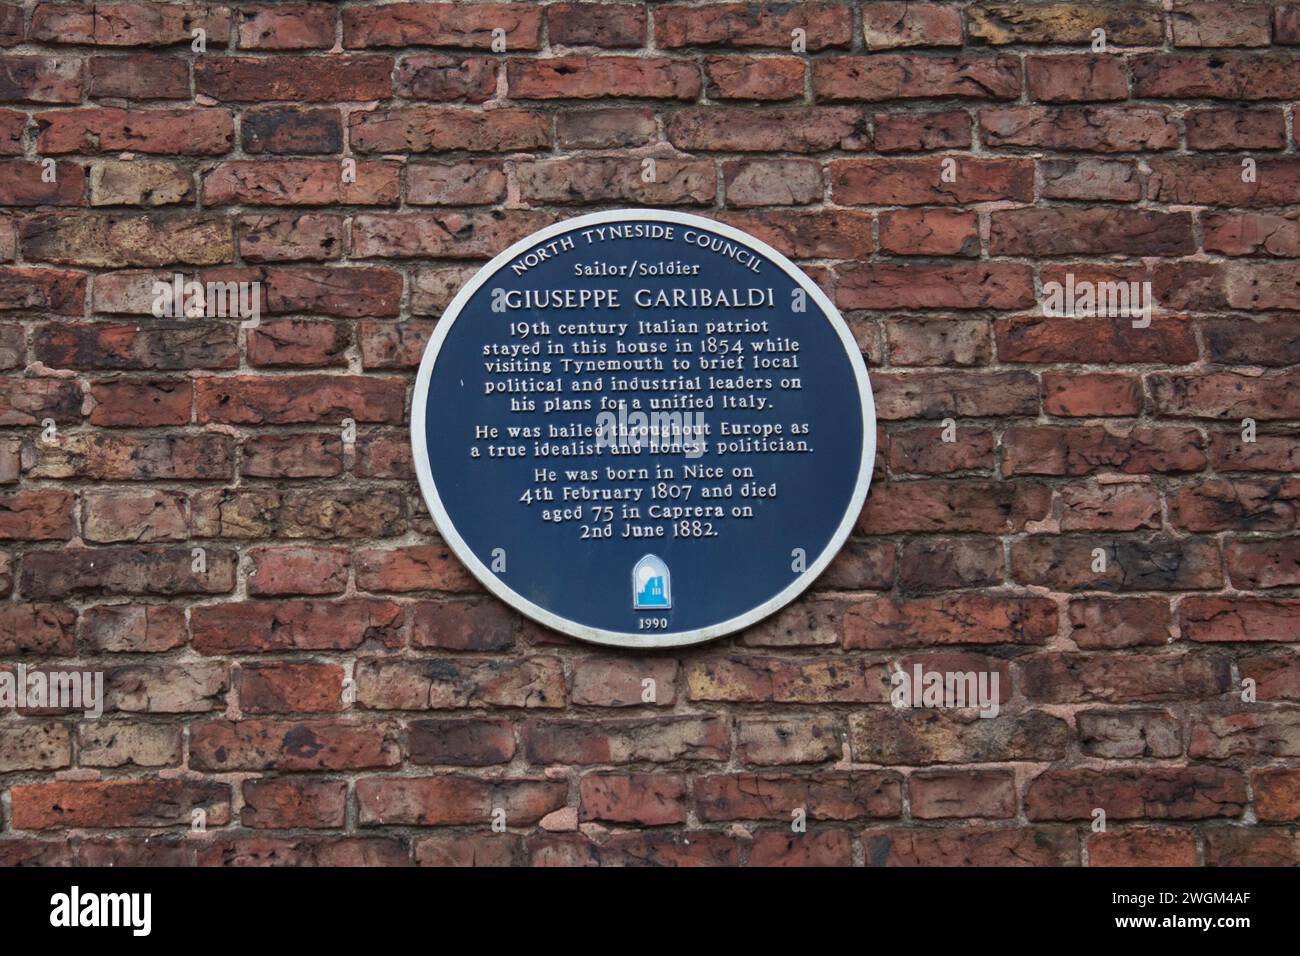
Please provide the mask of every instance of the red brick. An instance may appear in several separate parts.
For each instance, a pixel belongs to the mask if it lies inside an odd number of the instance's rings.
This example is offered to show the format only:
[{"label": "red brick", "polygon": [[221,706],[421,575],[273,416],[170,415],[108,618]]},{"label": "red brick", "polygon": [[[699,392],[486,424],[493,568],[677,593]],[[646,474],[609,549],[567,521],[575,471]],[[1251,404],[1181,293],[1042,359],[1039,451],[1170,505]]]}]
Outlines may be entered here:
[{"label": "red brick", "polygon": [[341,667],[333,664],[301,663],[277,663],[242,664],[239,672],[238,687],[240,710],[246,715],[288,713],[327,713],[340,711],[344,685],[344,673]]},{"label": "red brick", "polygon": [[1178,604],[1178,614],[1182,637],[1186,640],[1202,642],[1294,642],[1300,633],[1296,623],[1296,613],[1300,606],[1300,601],[1282,598],[1272,599],[1243,596],[1225,597],[1189,596]]},{"label": "red brick", "polygon": [[220,155],[233,147],[234,127],[231,112],[219,109],[185,109],[131,110],[118,108],[96,107],[35,114],[37,149],[41,154],[135,152],[168,155]]},{"label": "red brick", "polygon": [[[836,161],[830,167],[833,197],[837,203],[867,205],[922,205],[940,203],[959,204],[1008,200],[1027,201],[1033,197],[1033,164],[1023,160],[1003,159],[937,158],[920,159],[856,159]],[[944,179],[945,170],[952,168],[955,181],[949,182]]]},{"label": "red brick", "polygon": [[853,16],[849,5],[834,3],[809,3],[769,9],[741,3],[726,3],[705,8],[682,5],[662,6],[656,9],[656,45],[663,48],[719,46],[736,47],[768,47],[790,49],[793,29],[804,30],[808,51],[815,51],[833,47],[847,47],[851,44]]},{"label": "red brick", "polygon": [[1065,721],[1041,711],[1027,711],[990,718],[980,717],[975,709],[947,710],[880,707],[860,709],[849,716],[849,742],[853,759],[858,762],[913,766],[940,763],[980,763],[1018,760],[1053,761],[1064,756],[1072,732]]},{"label": "red brick", "polygon": [[746,865],[753,867],[846,867],[851,865],[853,847],[849,834],[841,830],[820,830],[809,833],[793,833],[782,830],[767,830],[754,834]]},{"label": "red brick", "polygon": [[694,717],[677,717],[604,720],[554,719],[529,721],[524,727],[523,743],[527,760],[534,765],[559,764],[577,764],[581,765],[644,762],[661,763],[679,760],[725,760],[730,750],[730,728],[726,719],[708,716]]},{"label": "red brick", "polygon": [[0,202],[7,206],[80,206],[86,203],[86,168],[73,163],[56,163],[50,170],[56,178],[52,181],[46,181],[46,169],[42,162],[22,160],[0,161]]},{"label": "red brick", "polygon": [[354,650],[364,646],[398,646],[402,643],[403,613],[399,606],[390,602],[352,598],[339,601],[271,601],[205,605],[190,609],[194,649],[204,654],[254,653],[287,650]]},{"label": "red brick", "polygon": [[185,540],[190,533],[188,500],[184,493],[146,489],[87,491],[83,497],[82,512],[83,535],[86,540],[100,543],[133,542],[141,543],[172,540]]},{"label": "red brick", "polygon": [[710,821],[741,820],[792,820],[794,811],[803,810],[808,821],[843,821],[867,818],[885,818],[899,816],[902,809],[901,778],[893,772],[854,771],[850,772],[830,772],[808,776],[790,776],[771,774],[733,774],[697,776],[694,782],[695,807],[702,819]]},{"label": "red brick", "polygon": [[868,498],[857,524],[861,534],[892,534],[912,532],[969,532],[1004,533],[1024,530],[1027,523],[1044,519],[1050,508],[1051,492],[1045,485],[1028,482],[994,482],[976,479],[965,479],[949,482],[934,480],[913,480],[879,485]]},{"label": "red brick", "polygon": [[11,790],[13,827],[26,830],[43,830],[64,827],[145,827],[190,826],[192,810],[203,810],[209,825],[222,826],[230,819],[230,790],[227,784],[210,781],[175,779],[86,781],[16,785]]},{"label": "red brick", "polygon": [[927,151],[931,150],[968,148],[971,144],[971,117],[964,111],[955,110],[945,112],[923,113],[878,113],[873,116],[876,150],[882,153]]},{"label": "red brick", "polygon": [[1029,700],[1047,703],[1148,703],[1166,701],[1187,701],[1221,696],[1231,688],[1228,658],[1196,653],[1126,655],[1062,652],[1036,655],[1022,660],[1023,692]]},{"label": "red brick", "polygon": [[1157,528],[1161,526],[1160,490],[1146,484],[1088,484],[1066,485],[1061,489],[1061,531],[1139,531],[1144,528]]},{"label": "red brick", "polygon": [[1226,7],[1222,3],[1193,2],[1176,4],[1170,15],[1174,47],[1250,47],[1269,46],[1272,11],[1271,5],[1241,3]]},{"label": "red brick", "polygon": [[243,7],[237,11],[237,28],[240,48],[266,50],[312,49],[323,50],[334,46],[336,14],[334,7],[328,4],[291,3],[272,6]]},{"label": "red brick", "polygon": [[469,719],[454,718],[411,721],[408,725],[407,747],[408,759],[414,764],[445,766],[485,766],[510,762],[516,751],[514,731],[509,721],[504,719]]},{"label": "red brick", "polygon": [[484,152],[528,149],[550,145],[551,125],[548,117],[535,111],[508,109],[485,112],[445,107],[407,107],[387,110],[353,112],[350,117],[350,142],[358,152],[438,152],[451,149]]},{"label": "red brick", "polygon": [[356,163],[355,180],[345,182],[340,164],[333,162],[306,160],[278,160],[274,161],[230,161],[215,166],[202,177],[203,203],[209,207],[233,204],[255,205],[396,205],[399,191],[397,164],[376,162]]},{"label": "red brick", "polygon": [[116,604],[88,608],[83,616],[82,634],[92,648],[102,652],[162,652],[182,646],[188,639],[184,608],[166,605]]},{"label": "red brick", "polygon": [[350,7],[343,10],[343,41],[346,48],[402,47],[414,45],[490,49],[493,29],[503,29],[508,50],[535,50],[539,48],[542,10],[534,5],[524,3],[480,4],[431,3],[396,3],[373,7]]},{"label": "red brick", "polygon": [[29,34],[31,39],[47,43],[90,44],[102,46],[149,46],[191,43],[193,29],[202,29],[213,46],[224,46],[230,29],[230,9],[223,6],[206,8],[202,5],[141,3],[128,2],[89,5],[73,4],[38,3],[34,9]]},{"label": "red brick", "polygon": [[972,40],[993,45],[1016,44],[1086,45],[1091,42],[1093,29],[1104,29],[1109,44],[1150,46],[1162,42],[1164,35],[1159,9],[1136,4],[1115,4],[1097,5],[1074,3],[1023,4],[1019,3],[978,3],[967,10],[968,33]]},{"label": "red brick", "polygon": [[[890,364],[897,366],[977,366],[986,364],[992,360],[992,346],[987,322],[983,319],[937,318],[933,320],[907,319],[890,322],[885,328]],[[905,210],[896,215],[904,219],[917,214]],[[937,450],[936,460],[944,461],[948,457],[945,452]]]},{"label": "red brick", "polygon": [[553,221],[552,213],[528,210],[518,210],[509,212],[473,212],[371,213],[359,215],[353,218],[352,251],[353,256],[485,259],[494,256],[511,244],[527,236]]},{"label": "red brick", "polygon": [[88,59],[86,76],[86,91],[95,99],[115,97],[136,100],[184,100],[189,98],[189,64],[182,56],[137,53],[129,56],[96,56]]},{"label": "red brick", "polygon": [[856,658],[791,660],[782,658],[732,655],[724,658],[704,658],[692,663],[687,670],[686,676],[689,699],[699,701],[733,701],[757,703],[880,703],[887,699],[887,683],[882,665]]},{"label": "red brick", "polygon": [[561,112],[555,117],[558,145],[568,148],[612,148],[643,145],[657,136],[657,126],[653,110],[639,106],[607,109],[585,109]]},{"label": "red brick", "polygon": [[1133,95],[1142,98],[1207,98],[1237,100],[1295,99],[1300,93],[1300,78],[1295,57],[1278,54],[1224,53],[1209,56],[1187,54],[1147,53],[1132,58]]},{"label": "red brick", "polygon": [[1057,107],[1026,106],[980,110],[979,117],[981,140],[988,147],[1022,147],[1055,150],[1075,150],[1106,153],[1140,152],[1177,148],[1179,139],[1178,128],[1166,109],[1155,107],[1133,106]]},{"label": "red brick", "polygon": [[644,7],[628,3],[608,3],[596,4],[560,3],[547,6],[548,35],[551,43],[572,46],[595,46],[607,48],[639,47],[645,44],[647,29],[647,15]]},{"label": "red brick", "polygon": [[1106,770],[1048,770],[1034,778],[1025,792],[1025,812],[1030,820],[1091,820],[1094,808],[1103,808],[1109,820],[1148,819],[1202,819],[1240,816],[1246,802],[1246,785],[1242,775],[1234,770],[1203,767]]},{"label": "red brick", "polygon": [[507,826],[524,826],[533,823],[566,803],[568,786],[566,781],[519,778],[486,780],[465,776],[440,776],[436,777],[365,777],[356,782],[359,822],[362,826],[377,825],[490,825],[498,812],[503,812]]},{"label": "red brick", "polygon": [[1031,426],[1009,428],[1002,435],[1002,471],[1004,475],[1085,475],[1100,469],[1139,475],[1201,471],[1206,464],[1201,433],[1194,428],[1135,428],[1119,435],[1102,426]]},{"label": "red brick", "polygon": [[393,61],[389,56],[331,56],[329,70],[320,69],[311,57],[215,57],[199,60],[194,67],[194,84],[196,92],[222,102],[288,101],[314,103],[379,100],[390,97]]},{"label": "red brick", "polygon": [[243,783],[242,791],[244,803],[241,818],[245,825],[254,828],[279,829],[302,828],[338,828],[344,825],[348,787],[346,781],[289,779],[248,780]]},{"label": "red brick", "polygon": [[341,593],[347,584],[350,555],[346,550],[302,547],[262,547],[253,549],[249,553],[253,567],[247,578],[249,593],[258,595],[303,594],[316,595]]},{"label": "red brick", "polygon": [[1087,373],[1045,372],[1042,377],[1044,411],[1049,415],[1067,417],[1129,416],[1140,414],[1143,406],[1143,393],[1140,379],[1132,375],[1120,373]]},{"label": "red brick", "polygon": [[226,219],[209,216],[166,217],[107,213],[77,217],[54,214],[43,214],[31,217],[22,224],[20,238],[25,256],[36,261],[92,267],[155,266],[176,264],[193,265],[212,265],[232,261],[234,253],[231,225]]},{"label": "red brick", "polygon": [[1165,203],[1231,206],[1272,206],[1293,202],[1300,189],[1300,160],[1260,158],[1257,163],[1255,182],[1243,182],[1241,160],[1235,157],[1228,159],[1213,157],[1190,156],[1151,159],[1152,173],[1148,180],[1147,190],[1148,198]]},{"label": "red brick", "polygon": [[[1108,591],[1166,590],[1170,591],[1217,588],[1223,583],[1218,552],[1213,541],[1193,538],[1177,539],[1161,536],[1138,538],[1104,538],[1075,535],[1064,537],[1032,535],[1013,542],[1011,549],[1012,576],[1022,584],[1046,587],[1056,590],[1086,589]],[[1106,571],[1092,571],[1095,549],[1105,552]]]},{"label": "red brick", "polygon": [[1184,485],[1170,496],[1169,508],[1172,524],[1193,531],[1237,530],[1242,531],[1289,531],[1297,528],[1296,500],[1300,497],[1300,481],[1294,479],[1260,480],[1239,480],[1213,479],[1197,484]]},{"label": "red brick", "polygon": [[522,60],[514,59],[507,61],[507,84],[513,99],[588,99],[606,97],[626,97],[695,100],[701,91],[699,68],[693,63],[672,59],[608,56],[598,57],[571,55],[549,59]]},{"label": "red brick", "polygon": [[1249,109],[1207,108],[1188,111],[1184,117],[1189,149],[1203,150],[1280,149],[1285,147],[1285,117],[1279,109]]},{"label": "red brick", "polygon": [[873,597],[853,606],[845,615],[845,647],[851,649],[877,649],[956,644],[1014,644],[1029,645],[1045,643],[1057,630],[1057,609],[1054,602],[1046,598],[981,593],[925,598],[890,599]]},{"label": "red brick", "polygon": [[217,720],[190,724],[190,767],[215,772],[277,770],[283,771],[350,770],[398,766],[400,761],[399,732],[396,723],[381,721],[348,721],[335,719],[293,720],[256,719],[239,721]]},{"label": "red brick", "polygon": [[961,98],[983,100],[1008,100],[1017,98],[1021,92],[1020,65],[1016,57],[967,55],[939,57],[909,54],[875,54],[871,56],[833,57],[814,61],[812,75],[813,92],[819,101],[877,101],[907,99]]},{"label": "red brick", "polygon": [[1047,57],[1030,56],[1026,58],[1028,92],[1032,99],[1041,102],[1074,102],[1120,100],[1128,98],[1128,85],[1124,61],[1112,54],[1095,55],[1071,55]]},{"label": "red brick", "polygon": [[241,119],[242,141],[245,152],[253,154],[280,153],[330,154],[342,151],[342,127],[339,110],[332,108],[299,109],[284,107],[250,108],[243,112]]},{"label": "red brick", "polygon": [[843,754],[843,733],[834,719],[824,717],[820,718],[771,719],[761,718],[740,720],[737,733],[737,756],[746,764],[768,766],[795,764],[814,764],[838,760]]},{"label": "red brick", "polygon": [[204,378],[196,381],[196,413],[198,422],[222,422],[236,424],[283,424],[328,422],[339,424],[347,417],[359,422],[397,422],[402,420],[405,392],[404,381],[384,377],[314,376],[252,376]]},{"label": "red brick", "polygon": [[929,771],[914,774],[907,780],[912,817],[920,819],[968,818],[1007,818],[1015,814],[1017,800],[1013,774],[1003,771]]},{"label": "red brick", "polygon": [[[899,580],[904,587],[924,592],[966,587],[995,586],[1003,579],[1003,560],[1000,542],[959,538],[945,539],[941,538],[910,541],[903,544],[899,565]],[[910,613],[913,609],[907,608],[904,613]]]},{"label": "red brick", "polygon": [[1171,827],[1127,827],[1121,830],[1090,834],[1087,842],[1089,866],[1151,867],[1156,866],[1191,867],[1197,865],[1197,851],[1195,835],[1189,830]]},{"label": "red brick", "polygon": [[[655,160],[654,177],[648,182],[644,177],[646,169],[638,159],[561,159],[518,164],[516,171],[520,193],[526,201],[543,204],[560,204],[623,200],[649,205],[672,204],[712,204],[716,190],[716,174],[712,163],[704,161]],[[815,190],[818,196],[801,199],[786,197],[784,202],[799,201],[808,202],[820,197],[820,178],[811,186],[806,174],[802,186],[805,194]],[[811,176],[819,177],[819,169],[812,163]],[[802,184],[796,183],[789,188],[796,194]],[[732,205],[753,205],[758,203],[737,202]]]},{"label": "red brick", "polygon": [[1125,709],[1113,711],[1091,710],[1078,712],[1077,718],[1080,749],[1086,755],[1110,759],[1159,758],[1172,758],[1180,756],[1183,750],[1181,721],[1166,709],[1152,710]]},{"label": "red brick", "polygon": [[1300,820],[1300,770],[1283,768],[1253,771],[1251,775],[1251,781],[1257,817],[1262,821],[1275,822],[1288,822]]},{"label": "red brick", "polygon": [[83,87],[83,64],[75,57],[51,56],[0,55],[0,102],[21,102],[45,104],[71,104],[81,101]]},{"label": "red brick", "polygon": [[580,819],[594,820],[640,826],[653,826],[686,822],[687,790],[685,777],[675,774],[606,774],[586,774],[579,780]]},{"label": "red brick", "polygon": [[1038,828],[1014,827],[963,827],[927,828],[894,827],[867,830],[862,835],[867,865],[875,867],[960,866],[1060,866],[1077,864],[1079,856],[1077,837],[1073,831],[1063,832]]},{"label": "red brick", "polygon": [[676,661],[659,658],[628,659],[623,657],[600,656],[580,659],[573,664],[571,698],[575,705],[607,707],[633,707],[648,704],[655,706],[672,706],[675,700]]},{"label": "red brick", "polygon": [[[1073,362],[1095,364],[1188,364],[1196,360],[1199,353],[1192,323],[1181,317],[1152,317],[1150,325],[1135,329],[1133,323],[1142,319],[1122,315],[1115,317],[1049,317],[1025,316],[995,321],[994,329],[999,354],[1003,361],[1037,363]],[[1123,297],[1111,300],[1122,304]]]},{"label": "red brick", "polygon": [[1107,207],[1082,208],[1068,207],[996,211],[990,214],[989,250],[993,255],[1030,255],[1047,256],[1070,255],[1184,255],[1195,249],[1190,213],[1166,213]]},{"label": "red brick", "polygon": [[666,136],[673,145],[684,150],[727,151],[783,151],[809,153],[828,149],[863,150],[871,143],[864,111],[849,107],[818,107],[754,110],[735,107],[710,107],[678,109],[665,122]]},{"label": "red brick", "polygon": [[785,100],[803,96],[805,72],[804,61],[795,57],[761,57],[723,56],[708,58],[704,64],[708,95],[712,98],[727,100],[762,100],[766,101]]}]

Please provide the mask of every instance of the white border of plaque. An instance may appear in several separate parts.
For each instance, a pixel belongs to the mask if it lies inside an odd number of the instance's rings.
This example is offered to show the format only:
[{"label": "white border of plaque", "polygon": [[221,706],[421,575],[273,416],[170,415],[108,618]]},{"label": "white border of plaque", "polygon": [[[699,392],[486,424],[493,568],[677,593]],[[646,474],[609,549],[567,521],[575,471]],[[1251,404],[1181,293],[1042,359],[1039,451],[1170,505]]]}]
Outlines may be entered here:
[{"label": "white border of plaque", "polygon": [[[412,401],[411,428],[412,451],[421,491],[441,536],[470,571],[492,593],[517,610],[545,626],[588,642],[626,648],[659,648],[691,645],[745,629],[788,604],[809,587],[830,563],[850,535],[868,493],[875,459],[876,425],[874,402],[865,364],[855,339],[836,307],[802,270],[771,246],[735,228],[706,217],[669,210],[631,208],[593,213],[560,221],[514,243],[480,269],[442,312],[421,360]],[[617,632],[586,626],[550,612],[514,591],[468,547],[445,510],[431,474],[425,428],[425,411],[432,371],[442,344],[467,301],[478,289],[509,262],[535,246],[565,232],[606,223],[632,220],[664,222],[704,229],[744,245],[769,260],[803,288],[833,326],[847,354],[857,380],[863,421],[862,454],[854,491],[843,518],[825,549],[779,593],[747,612],[708,627],[676,632]]]}]

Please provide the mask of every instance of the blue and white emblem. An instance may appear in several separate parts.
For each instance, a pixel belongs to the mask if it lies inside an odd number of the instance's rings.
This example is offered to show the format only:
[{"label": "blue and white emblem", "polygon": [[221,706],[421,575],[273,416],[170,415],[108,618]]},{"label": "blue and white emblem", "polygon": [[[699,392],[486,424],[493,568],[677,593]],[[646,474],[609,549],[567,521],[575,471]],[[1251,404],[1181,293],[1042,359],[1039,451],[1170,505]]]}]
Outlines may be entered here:
[{"label": "blue and white emblem", "polygon": [[646,609],[671,609],[671,576],[667,565],[658,557],[652,554],[647,554],[637,562],[632,572],[633,595],[633,608],[637,610]]}]

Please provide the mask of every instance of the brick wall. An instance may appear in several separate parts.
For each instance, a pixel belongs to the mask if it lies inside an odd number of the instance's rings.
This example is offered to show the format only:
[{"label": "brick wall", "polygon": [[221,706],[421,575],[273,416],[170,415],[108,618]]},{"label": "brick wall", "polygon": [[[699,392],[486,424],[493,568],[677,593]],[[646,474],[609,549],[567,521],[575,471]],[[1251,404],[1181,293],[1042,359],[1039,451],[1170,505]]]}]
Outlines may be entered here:
[{"label": "brick wall", "polygon": [[[0,12],[0,659],[6,667],[103,670],[109,706],[101,721],[55,712],[0,715],[0,863],[370,863],[1300,863],[1300,447],[1300,116],[1300,5],[1275,3],[463,3],[26,3]],[[874,485],[855,537],[811,592],[776,618],[726,640],[667,654],[613,653],[542,631],[487,596],[439,543],[413,477],[406,426],[413,373],[439,311],[479,263],[540,226],[585,211],[629,205],[687,207],[750,230],[801,263],[843,310],[871,366],[881,433]],[[1000,674],[1000,715],[891,708],[889,672],[915,665]],[[152,317],[152,282],[176,273],[263,283],[263,322]],[[1040,292],[1063,277],[1150,281],[1158,309],[1145,329],[1124,318],[1044,318]],[[639,702],[644,677],[660,688],[654,705]]]}]

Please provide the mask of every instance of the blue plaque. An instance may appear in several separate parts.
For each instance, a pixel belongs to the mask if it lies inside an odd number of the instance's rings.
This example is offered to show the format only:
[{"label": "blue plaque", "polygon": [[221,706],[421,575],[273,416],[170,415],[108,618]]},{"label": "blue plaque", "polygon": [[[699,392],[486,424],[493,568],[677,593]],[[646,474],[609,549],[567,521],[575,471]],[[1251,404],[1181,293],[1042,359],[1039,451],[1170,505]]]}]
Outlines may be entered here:
[{"label": "blue plaque", "polygon": [[800,269],[765,243],[726,225],[685,213],[635,209],[584,215],[543,229],[499,254],[461,289],[438,322],[419,369],[412,409],[412,444],[421,490],[439,531],[463,563],[497,596],[546,626],[594,643],[643,648],[688,645],[745,628],[790,602],[817,578],[847,539],[867,495],[874,457],[875,415],[867,372],[855,340],[833,304]]}]

